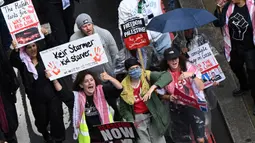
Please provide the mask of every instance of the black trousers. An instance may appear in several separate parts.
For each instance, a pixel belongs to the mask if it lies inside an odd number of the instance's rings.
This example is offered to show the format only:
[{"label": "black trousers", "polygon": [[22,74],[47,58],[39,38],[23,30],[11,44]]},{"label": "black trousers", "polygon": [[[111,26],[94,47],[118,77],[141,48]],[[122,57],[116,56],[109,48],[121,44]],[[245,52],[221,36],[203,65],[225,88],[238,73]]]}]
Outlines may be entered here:
[{"label": "black trousers", "polygon": [[65,128],[63,120],[63,113],[62,104],[61,100],[57,97],[55,97],[50,100],[50,101],[43,103],[41,103],[35,99],[32,99],[32,101],[30,97],[30,102],[32,109],[33,114],[35,118],[35,124],[39,132],[43,134],[43,135],[47,133],[48,133],[47,128],[49,124],[50,126],[50,130],[51,136],[54,140],[58,141],[62,141],[65,140]]},{"label": "black trousers", "polygon": [[59,45],[70,41],[69,40],[69,39],[74,32],[74,25],[75,21],[73,17],[74,9],[74,1],[72,0],[70,0],[70,4],[71,4],[67,9],[63,10],[62,5],[62,3],[53,3],[42,1],[43,4],[44,2],[44,10],[43,10],[46,16],[46,20],[50,23],[52,31],[52,33]]},{"label": "black trousers", "polygon": [[[239,81],[240,85],[240,89],[248,89],[248,86],[250,86],[251,90],[251,97],[252,95],[254,102],[255,100],[255,61],[255,47],[254,49],[248,50],[237,49],[233,49],[230,54],[231,57],[230,64],[232,70],[235,74]],[[244,64],[246,65],[246,69],[244,68]],[[247,76],[248,74],[248,78]]]}]

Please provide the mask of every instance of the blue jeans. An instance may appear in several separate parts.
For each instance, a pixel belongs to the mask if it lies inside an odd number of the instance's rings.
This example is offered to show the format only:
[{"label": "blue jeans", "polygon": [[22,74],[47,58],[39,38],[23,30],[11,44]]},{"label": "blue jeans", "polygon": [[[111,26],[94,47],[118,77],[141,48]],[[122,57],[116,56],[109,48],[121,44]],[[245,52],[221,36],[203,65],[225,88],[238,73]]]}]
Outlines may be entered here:
[{"label": "blue jeans", "polygon": [[9,31],[3,15],[1,10],[0,12],[0,36],[2,44],[2,47],[5,52],[7,52],[10,48],[10,46],[12,42],[12,38]]},{"label": "blue jeans", "polygon": [[160,59],[163,58],[163,54],[166,49],[171,47],[172,42],[171,41],[170,34],[168,33],[164,33],[157,41],[153,42],[153,45],[155,49],[155,51],[157,55]]}]

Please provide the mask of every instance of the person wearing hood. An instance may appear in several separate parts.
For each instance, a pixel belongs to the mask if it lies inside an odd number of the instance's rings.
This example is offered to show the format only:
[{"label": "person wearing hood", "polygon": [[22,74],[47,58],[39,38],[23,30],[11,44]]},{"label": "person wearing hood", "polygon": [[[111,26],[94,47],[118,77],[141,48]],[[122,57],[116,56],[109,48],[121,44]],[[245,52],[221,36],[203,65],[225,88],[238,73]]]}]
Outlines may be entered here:
[{"label": "person wearing hood", "polygon": [[95,67],[90,69],[92,71],[96,73],[99,78],[100,78],[100,73],[102,73],[105,71],[112,76],[114,76],[114,68],[113,64],[115,60],[115,56],[118,52],[118,48],[114,39],[111,33],[107,30],[95,25],[94,24],[91,17],[87,14],[85,13],[81,13],[76,19],[76,25],[79,30],[78,30],[71,36],[70,41],[76,40],[84,37],[89,36],[95,33],[97,33],[99,36],[103,46],[108,59],[108,63],[104,64],[105,65]]},{"label": "person wearing hood", "polygon": [[[53,83],[46,78],[45,73],[45,68],[41,58],[39,54],[40,49],[37,43],[32,43],[27,46],[12,50],[10,57],[10,61],[13,67],[15,67],[19,70],[27,96],[30,101],[30,103],[35,120],[35,124],[37,128],[38,132],[42,134],[44,139],[46,143],[62,143],[63,140],[65,140],[65,128],[63,120],[63,115],[62,102],[56,95],[57,91],[54,88]],[[47,48],[56,46],[57,42],[55,40],[51,35],[46,35],[48,31],[42,28],[42,33],[46,34],[45,38],[47,46]],[[48,125],[50,125],[50,134],[48,131]],[[15,42],[13,46],[15,49]]]},{"label": "person wearing hood", "polygon": [[165,114],[168,112],[163,104],[155,93],[154,90],[158,88],[162,88],[170,83],[172,80],[171,74],[167,72],[152,72],[147,70],[143,70],[140,64],[135,57],[131,57],[125,61],[125,67],[128,72],[128,74],[121,83],[123,87],[123,90],[121,94],[120,107],[120,113],[123,119],[129,122],[134,122],[139,136],[141,138],[137,139],[137,143],[165,143],[166,141],[164,135],[167,129],[170,122],[169,114]]}]

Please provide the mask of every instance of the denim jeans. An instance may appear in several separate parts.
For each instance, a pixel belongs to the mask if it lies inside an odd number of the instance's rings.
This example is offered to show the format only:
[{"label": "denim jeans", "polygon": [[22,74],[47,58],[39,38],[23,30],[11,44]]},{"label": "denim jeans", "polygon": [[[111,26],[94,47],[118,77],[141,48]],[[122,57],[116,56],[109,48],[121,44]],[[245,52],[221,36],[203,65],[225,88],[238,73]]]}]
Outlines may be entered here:
[{"label": "denim jeans", "polygon": [[6,52],[10,49],[10,46],[12,42],[12,38],[9,31],[3,15],[1,10],[0,12],[0,36],[3,50]]},{"label": "denim jeans", "polygon": [[163,58],[163,54],[166,49],[171,47],[171,42],[172,44],[171,40],[170,35],[169,33],[164,33],[158,40],[153,42],[153,45],[155,49],[154,51],[155,51],[159,59],[162,59]]}]

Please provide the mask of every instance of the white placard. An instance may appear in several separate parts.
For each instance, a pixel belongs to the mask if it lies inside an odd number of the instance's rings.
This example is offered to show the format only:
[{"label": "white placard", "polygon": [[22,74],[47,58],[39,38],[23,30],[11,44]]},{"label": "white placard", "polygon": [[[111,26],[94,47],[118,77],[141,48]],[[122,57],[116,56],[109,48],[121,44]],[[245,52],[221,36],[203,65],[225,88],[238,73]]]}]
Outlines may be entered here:
[{"label": "white placard", "polygon": [[214,56],[212,51],[208,43],[205,44],[188,52],[189,57],[189,61],[196,65],[199,69],[202,74],[202,79],[205,85],[205,88],[209,87],[213,85],[213,82],[220,82],[224,80],[225,78],[225,76],[216,59]]},{"label": "white placard", "polygon": [[82,38],[59,46],[43,51],[40,52],[44,65],[46,69],[51,71],[52,77],[49,79],[52,80],[57,79],[77,72],[97,66],[108,62],[108,60],[98,34],[93,34],[93,35]]},{"label": "white placard", "polygon": [[1,7],[2,12],[13,40],[17,43],[17,48],[19,48],[42,39],[45,37],[41,31],[41,27],[37,16],[33,5],[31,0],[20,0],[18,1],[5,6]]}]

